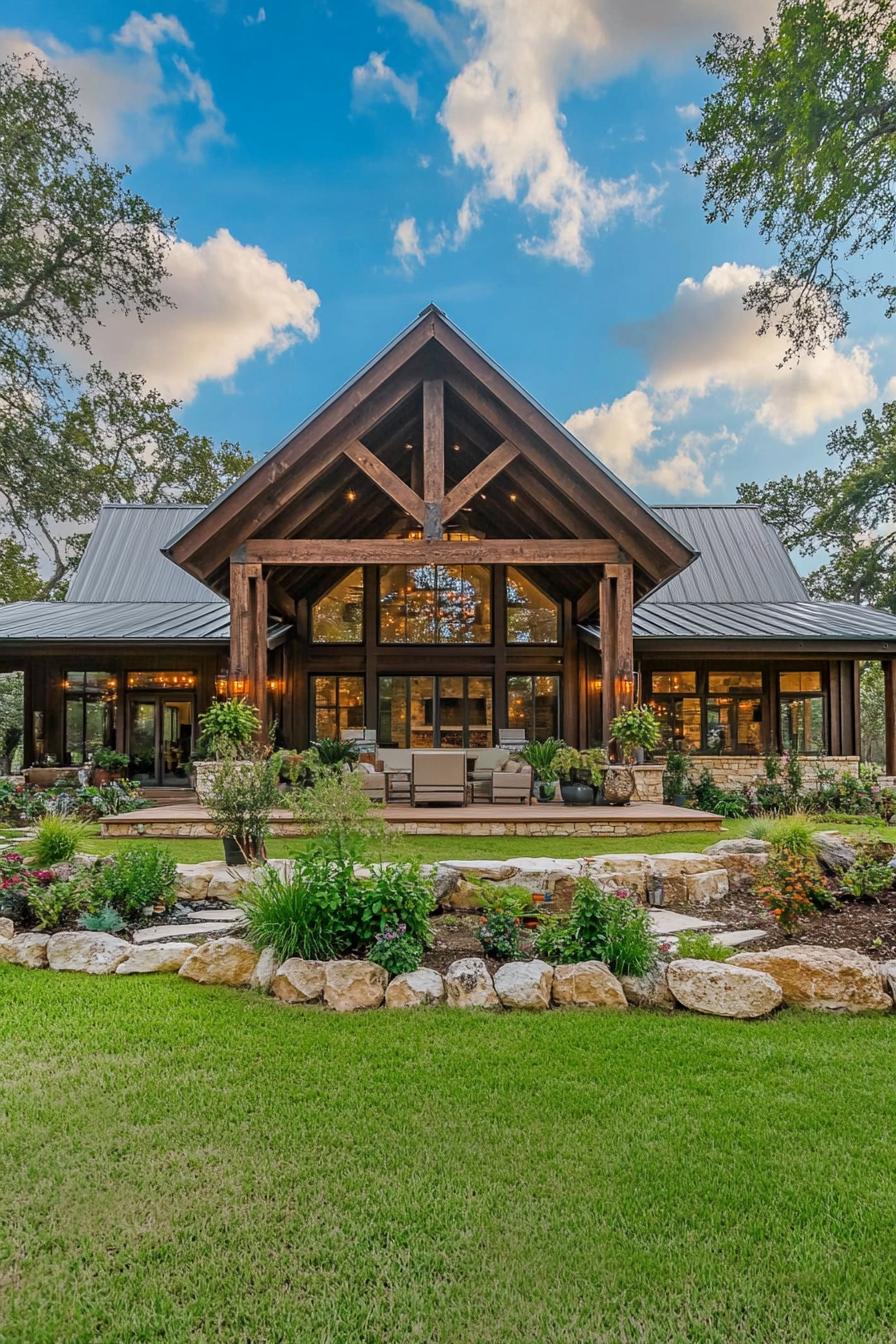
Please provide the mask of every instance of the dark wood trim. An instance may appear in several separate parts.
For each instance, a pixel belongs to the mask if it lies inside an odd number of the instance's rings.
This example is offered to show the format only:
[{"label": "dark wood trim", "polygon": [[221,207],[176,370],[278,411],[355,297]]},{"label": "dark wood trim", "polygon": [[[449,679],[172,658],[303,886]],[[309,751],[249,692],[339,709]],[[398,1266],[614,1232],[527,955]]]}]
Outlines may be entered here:
[{"label": "dark wood trim", "polygon": [[485,458],[445,495],[442,508],[442,518],[443,524],[463,507],[476,494],[480,492],[511,462],[518,456],[519,450],[511,443],[504,441]]},{"label": "dark wood trim", "polygon": [[603,539],[564,540],[520,539],[497,539],[467,542],[436,540],[412,541],[399,538],[343,539],[272,539],[253,537],[234,555],[234,562],[273,565],[336,565],[353,567],[360,564],[489,564],[536,565],[611,564],[620,560],[620,552],[614,542]]},{"label": "dark wood trim", "polygon": [[358,468],[401,508],[420,524],[424,523],[425,509],[423,499],[386,465],[361,443],[356,441],[345,448],[344,453]]},{"label": "dark wood trim", "polygon": [[444,456],[445,434],[444,401],[444,382],[440,379],[426,379],[423,384],[423,461],[424,535],[429,539],[440,539],[442,532],[442,503],[445,493],[445,473]]}]

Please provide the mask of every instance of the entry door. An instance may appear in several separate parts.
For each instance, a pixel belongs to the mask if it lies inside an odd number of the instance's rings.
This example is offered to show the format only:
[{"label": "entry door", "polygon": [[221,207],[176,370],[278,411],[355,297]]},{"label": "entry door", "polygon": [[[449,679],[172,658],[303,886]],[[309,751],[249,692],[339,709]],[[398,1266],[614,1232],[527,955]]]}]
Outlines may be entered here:
[{"label": "entry door", "polygon": [[188,786],[189,762],[193,744],[194,700],[191,696],[148,695],[129,697],[128,718],[128,752],[131,762],[131,775],[138,782],[149,785]]}]

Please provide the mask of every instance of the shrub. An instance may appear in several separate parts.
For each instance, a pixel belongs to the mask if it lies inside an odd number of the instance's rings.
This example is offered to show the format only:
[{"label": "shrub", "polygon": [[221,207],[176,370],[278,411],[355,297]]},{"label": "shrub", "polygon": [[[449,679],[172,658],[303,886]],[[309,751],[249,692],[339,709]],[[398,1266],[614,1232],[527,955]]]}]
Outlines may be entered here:
[{"label": "shrub", "polygon": [[656,961],[658,941],[650,928],[648,911],[637,903],[626,890],[608,892],[586,877],[577,882],[570,915],[565,921],[557,917],[543,923],[536,936],[535,945],[539,955],[548,959],[549,953],[556,963],[568,963],[593,959],[604,961],[615,974],[641,975],[649,971]]},{"label": "shrub", "polygon": [[408,973],[417,969],[422,959],[424,948],[420,942],[409,934],[404,924],[400,923],[380,931],[366,954],[369,960],[385,968],[391,976]]},{"label": "shrub", "polygon": [[123,772],[127,770],[130,764],[129,757],[125,754],[108,747],[101,747],[94,752],[93,759],[94,765],[102,770]]},{"label": "shrub", "polygon": [[77,922],[81,929],[94,932],[101,932],[116,934],[126,927],[125,922],[119,913],[110,904],[106,904],[96,911],[88,911],[81,914]]},{"label": "shrub", "polygon": [[304,754],[301,761],[314,778],[322,773],[342,773],[359,757],[359,745],[355,741],[330,738],[322,738],[313,742]]},{"label": "shrub", "polygon": [[12,918],[16,924],[31,918],[30,896],[35,889],[46,887],[55,877],[51,871],[33,869],[28,866],[23,855],[12,850],[0,854],[0,914]]},{"label": "shrub", "polygon": [[757,895],[786,933],[794,931],[800,919],[831,903],[831,894],[823,881],[818,863],[815,859],[781,850],[773,852],[757,887]]},{"label": "shrub", "polygon": [[359,950],[369,947],[380,933],[399,924],[403,925],[409,937],[427,947],[431,939],[429,918],[436,904],[431,881],[423,876],[419,862],[413,861],[380,866],[372,879],[365,880],[359,884],[353,936],[355,944]]},{"label": "shrub", "polygon": [[217,761],[238,756],[246,752],[261,730],[260,718],[256,707],[243,697],[212,701],[205,713],[199,717],[200,734],[197,744],[196,756],[206,754]]},{"label": "shrub", "polygon": [[532,902],[531,892],[518,887],[505,887],[483,895],[484,913],[481,917],[477,935],[484,951],[492,957],[503,960],[516,960],[520,955],[520,932],[522,915]]},{"label": "shrub", "polygon": [[86,833],[86,826],[76,819],[45,814],[38,824],[35,836],[27,848],[39,867],[48,868],[53,865],[69,861],[77,851]]},{"label": "shrub", "polygon": [[715,941],[709,933],[704,930],[682,930],[677,936],[677,956],[681,958],[691,958],[701,960],[726,961],[733,954],[733,949]]},{"label": "shrub", "polygon": [[128,920],[139,918],[145,906],[161,906],[168,909],[176,901],[176,867],[174,859],[167,848],[159,844],[142,842],[120,848],[109,864],[105,864],[95,870],[93,884],[97,905],[110,905]]},{"label": "shrub", "polygon": [[335,859],[315,847],[300,855],[286,875],[271,867],[263,868],[257,881],[244,888],[241,899],[246,916],[248,937],[256,948],[273,947],[280,962],[293,957],[316,960],[324,960],[340,956],[352,947],[359,889],[351,859]]},{"label": "shrub", "polygon": [[756,822],[750,829],[750,835],[754,838],[765,839],[776,850],[782,853],[814,859],[815,853],[813,835],[815,828],[814,820],[805,813],[794,813],[793,815],[776,817],[768,820],[764,828]]},{"label": "shrub", "polygon": [[534,949],[539,957],[551,964],[561,964],[567,960],[566,954],[570,941],[570,914],[565,912],[548,912],[542,916],[534,940]]},{"label": "shrub", "polygon": [[233,758],[223,761],[216,770],[205,803],[209,817],[219,835],[235,839],[246,862],[265,858],[265,841],[270,832],[271,817],[275,808],[283,801],[279,788],[280,770],[280,756],[274,755],[266,759],[238,760]]},{"label": "shrub", "polygon": [[667,756],[663,779],[664,801],[670,802],[677,797],[686,797],[691,786],[689,774],[689,764],[687,756],[680,751],[670,750]]},{"label": "shrub", "polygon": [[893,887],[894,873],[887,860],[878,853],[875,846],[863,846],[858,853],[855,863],[842,875],[842,887],[854,899],[862,901],[874,901]]},{"label": "shrub", "polygon": [[81,812],[96,817],[102,817],[151,806],[150,801],[142,796],[139,784],[129,780],[118,780],[102,785],[85,786],[77,792]]},{"label": "shrub", "polygon": [[31,888],[28,897],[30,912],[38,929],[49,929],[58,927],[67,918],[91,906],[93,899],[88,879],[84,874],[66,881],[56,880],[44,886],[37,885]]},{"label": "shrub", "polygon": [[291,790],[288,798],[296,819],[317,838],[318,845],[334,858],[341,860],[351,858],[359,860],[365,852],[373,851],[382,854],[384,845],[384,829],[380,812],[365,794],[361,775],[353,772],[332,773],[324,772],[316,777],[310,787]]}]

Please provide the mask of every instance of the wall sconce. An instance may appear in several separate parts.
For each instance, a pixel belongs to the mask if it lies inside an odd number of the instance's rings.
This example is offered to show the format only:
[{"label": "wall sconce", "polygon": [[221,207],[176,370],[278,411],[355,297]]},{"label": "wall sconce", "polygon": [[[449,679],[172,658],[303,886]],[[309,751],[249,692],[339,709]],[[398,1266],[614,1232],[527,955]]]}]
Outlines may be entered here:
[{"label": "wall sconce", "polygon": [[284,679],[273,677],[267,679],[267,690],[273,694],[282,694],[285,688]]},{"label": "wall sconce", "polygon": [[71,681],[67,678],[63,678],[60,683],[60,685],[63,690],[67,690],[71,688]]},{"label": "wall sconce", "polygon": [[241,676],[233,676],[229,678],[229,691],[232,696],[236,697],[245,696],[248,690],[248,678]]},{"label": "wall sconce", "polygon": [[228,673],[220,673],[215,676],[215,695],[220,698],[225,698],[228,693]]},{"label": "wall sconce", "polygon": [[603,685],[601,676],[596,676],[591,679],[591,690],[593,694],[598,695],[602,694],[602,687]]},{"label": "wall sconce", "polygon": [[634,678],[630,675],[623,675],[617,679],[617,695],[620,700],[630,700],[633,698],[634,686]]}]

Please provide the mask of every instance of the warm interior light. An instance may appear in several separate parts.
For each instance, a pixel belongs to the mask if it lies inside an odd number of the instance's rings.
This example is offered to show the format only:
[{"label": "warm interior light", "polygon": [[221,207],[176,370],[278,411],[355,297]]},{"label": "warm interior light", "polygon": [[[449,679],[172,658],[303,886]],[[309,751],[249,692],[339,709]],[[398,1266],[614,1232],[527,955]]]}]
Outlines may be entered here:
[{"label": "warm interior light", "polygon": [[348,489],[345,493],[345,497],[348,502],[354,502],[357,498],[357,492],[353,489]]},{"label": "warm interior light", "polygon": [[228,690],[228,674],[222,673],[215,676],[215,694],[219,697],[226,697]]},{"label": "warm interior light", "polygon": [[516,502],[519,496],[515,493],[511,493],[509,496],[510,502]]},{"label": "warm interior light", "polygon": [[282,679],[274,677],[274,678],[267,678],[267,687],[268,691],[274,694],[278,694],[282,692],[284,688],[284,683]]},{"label": "warm interior light", "polygon": [[230,694],[237,697],[245,695],[248,688],[248,679],[242,676],[234,676],[229,679],[229,686]]},{"label": "warm interior light", "polygon": [[454,452],[459,452],[461,451],[461,447],[459,444],[455,443],[452,446]]}]

